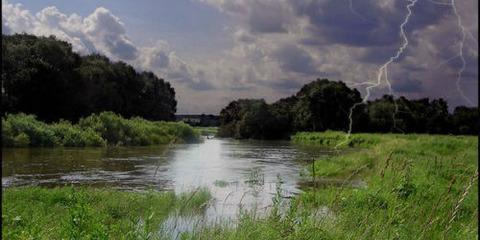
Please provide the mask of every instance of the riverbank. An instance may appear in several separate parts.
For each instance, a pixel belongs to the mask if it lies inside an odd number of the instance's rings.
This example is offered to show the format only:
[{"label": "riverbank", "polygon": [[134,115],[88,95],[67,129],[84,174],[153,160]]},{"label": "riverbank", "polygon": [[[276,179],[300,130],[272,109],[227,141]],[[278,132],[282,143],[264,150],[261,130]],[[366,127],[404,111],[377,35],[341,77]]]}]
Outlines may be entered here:
[{"label": "riverbank", "polygon": [[39,187],[19,187],[3,189],[2,197],[2,239],[9,239],[142,239],[161,239],[168,238],[168,228],[173,227],[161,225],[170,216],[188,216],[194,214],[202,214],[211,198],[210,193],[204,189],[200,189],[187,193],[176,195],[172,192],[155,192],[137,193],[84,187],[41,188]]},{"label": "riverbank", "polygon": [[194,127],[194,129],[198,131],[202,136],[208,136],[208,137],[212,136],[216,136],[218,131],[218,127]]},{"label": "riverbank", "polygon": [[[360,150],[315,161],[306,180],[316,180],[283,209],[284,214],[280,214],[281,199],[278,195],[274,198],[274,207],[268,217],[260,218],[253,212],[243,213],[235,229],[226,228],[220,224],[215,227],[202,230],[192,234],[192,238],[213,239],[476,239],[478,235],[478,194],[477,151],[478,141],[477,137],[428,135],[372,134],[353,134],[343,147],[363,147]],[[291,138],[294,142],[332,147],[345,140],[343,133],[333,132],[324,133],[299,133]],[[355,186],[348,184],[353,180],[361,180],[365,185]],[[331,184],[335,179],[343,184]]]},{"label": "riverbank", "polygon": [[[382,134],[353,134],[346,142],[344,133],[334,132],[319,133],[299,133],[292,137],[292,141],[298,144],[308,144],[333,148],[345,140],[343,145],[338,146],[339,153],[335,155],[326,155],[308,164],[303,174],[303,192],[293,197],[282,190],[281,185],[288,183],[283,172],[267,193],[272,202],[267,213],[239,207],[238,220],[234,222],[220,221],[213,225],[195,227],[192,232],[184,233],[181,239],[419,239],[474,239],[478,236],[477,225],[478,209],[477,156],[478,138],[462,136]],[[49,209],[58,202],[53,195],[54,190],[33,187],[22,194],[23,188],[6,188],[3,196],[4,216],[9,222],[7,233],[17,230],[14,224],[22,224],[27,211],[40,212],[31,216],[39,218],[46,212],[51,220],[56,213]],[[151,214],[164,216],[161,209],[165,203],[159,200],[136,202],[121,196],[127,193],[108,190],[109,194],[101,194],[94,198],[87,197],[84,205],[93,206],[110,202],[121,205],[128,212],[136,212],[139,207],[150,210],[144,211],[143,220]],[[210,182],[214,185],[222,180],[229,180],[223,169],[217,173],[201,168],[205,165],[215,165],[215,161],[222,163],[229,154],[220,151],[221,147],[215,144],[216,140],[212,140],[202,148],[197,148],[190,154],[174,154],[184,163],[195,156],[208,156],[208,164],[198,161],[195,168],[214,176]],[[85,218],[89,226],[96,226],[82,230],[83,235],[111,231],[102,227],[121,224],[123,218],[107,217],[101,212],[98,217],[90,212]],[[125,239],[156,233],[161,230],[163,218],[146,230],[125,231]],[[39,219],[45,223],[28,222],[22,228],[25,233],[33,234],[51,229],[47,219]],[[278,149],[267,151],[270,146],[251,150],[255,155],[246,160],[278,157]],[[241,191],[236,199],[228,191],[224,191],[231,201],[229,206],[238,206],[244,199]],[[77,205],[71,204],[61,210],[75,213]],[[272,172],[280,172],[282,160],[272,166]],[[181,185],[190,186],[196,179],[191,179]],[[215,191],[220,191],[226,187],[218,183]],[[142,194],[135,193],[136,198],[148,198]],[[84,192],[86,196],[92,195],[89,191],[98,191],[91,189]],[[239,162],[235,169],[246,164]],[[188,175],[181,175],[177,183]],[[37,195],[28,191],[39,191]],[[228,161],[229,165],[236,162]],[[264,185],[258,185],[259,190]]]},{"label": "riverbank", "polygon": [[34,115],[18,114],[7,114],[2,120],[2,139],[3,147],[52,147],[56,146],[75,147],[86,147],[90,146],[99,147],[110,145],[117,146],[143,146],[161,144],[167,144],[172,142],[191,143],[200,141],[200,134],[190,126],[182,122],[149,121],[141,118],[136,118],[126,119],[112,112],[103,112],[98,114],[93,114],[85,118],[80,119],[77,124],[73,124],[67,121],[61,121],[54,123],[47,124],[36,119]]}]

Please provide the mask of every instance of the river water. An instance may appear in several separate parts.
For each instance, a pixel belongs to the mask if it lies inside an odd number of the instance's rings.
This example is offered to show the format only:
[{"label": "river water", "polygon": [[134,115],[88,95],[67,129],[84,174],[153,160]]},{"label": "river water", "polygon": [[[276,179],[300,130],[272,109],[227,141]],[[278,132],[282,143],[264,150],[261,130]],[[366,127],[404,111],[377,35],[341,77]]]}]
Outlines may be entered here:
[{"label": "river water", "polygon": [[331,149],[295,145],[287,141],[261,141],[222,139],[205,139],[199,144],[180,144],[167,146],[98,148],[46,148],[2,149],[2,187],[30,185],[48,186],[75,185],[88,185],[134,191],[157,190],[172,190],[176,192],[191,191],[201,187],[208,188],[213,195],[213,199],[204,216],[211,221],[228,218],[236,218],[240,204],[243,209],[265,209],[271,206],[272,199],[279,190],[285,199],[300,192],[298,184],[300,176],[313,157],[320,158],[332,154]]}]

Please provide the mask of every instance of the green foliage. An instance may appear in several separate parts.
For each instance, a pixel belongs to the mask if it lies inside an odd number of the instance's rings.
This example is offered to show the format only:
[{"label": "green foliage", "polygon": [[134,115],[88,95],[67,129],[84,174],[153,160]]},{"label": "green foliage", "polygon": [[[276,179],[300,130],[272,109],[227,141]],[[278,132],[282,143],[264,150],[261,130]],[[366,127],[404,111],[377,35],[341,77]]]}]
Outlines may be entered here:
[{"label": "green foliage", "polygon": [[211,198],[210,193],[204,189],[198,189],[193,192],[176,195],[172,192],[151,192],[143,193],[125,192],[103,189],[66,187],[62,188],[19,187],[4,189],[2,196],[2,239],[9,239],[144,239],[148,235],[148,239],[163,239],[167,237],[167,233],[161,228],[161,224],[169,215],[177,213],[188,214],[204,210]]},{"label": "green foliage", "polygon": [[16,34],[14,35],[2,35],[2,105],[6,113],[15,113],[22,112],[36,115],[41,120],[49,122],[65,119],[75,121],[90,114],[105,111],[112,111],[127,117],[140,116],[146,119],[155,120],[173,120],[176,109],[175,91],[167,82],[150,72],[137,72],[133,67],[122,62],[112,62],[106,57],[96,54],[85,56],[81,56],[73,52],[70,43],[58,40],[54,37],[41,37],[25,34]]},{"label": "green foliage", "polygon": [[[291,140],[295,143],[308,144],[312,144],[319,145],[327,147],[366,147],[370,147],[375,145],[381,143],[382,139],[381,135],[369,134],[354,134],[347,138],[347,134],[343,132],[333,131],[327,131],[323,132],[298,132],[292,136],[291,135]],[[391,133],[390,137],[396,137],[397,135]]]},{"label": "green foliage", "polygon": [[480,132],[479,109],[474,107],[468,107],[460,106],[455,108],[453,115],[453,120],[454,124],[456,127],[456,133],[459,134],[479,134]]},{"label": "green foliage", "polygon": [[199,141],[199,136],[198,132],[188,125],[183,123],[167,122],[157,121],[159,122],[150,121],[140,118],[136,118],[126,119],[112,112],[103,112],[98,114],[93,114],[86,118],[80,119],[79,123],[75,125],[67,121],[60,121],[56,123],[48,124],[37,120],[34,115],[18,114],[8,114],[2,120],[2,138],[4,147],[23,147],[27,146],[38,147],[56,146],[77,147],[95,146],[116,145],[142,146],[146,145],[165,144],[172,142],[185,142],[189,143]]},{"label": "green foliage", "polygon": [[213,136],[217,135],[218,129],[218,127],[194,127],[194,129],[198,131],[202,136]]},{"label": "green foliage", "polygon": [[169,134],[175,136],[175,140],[176,142],[180,142],[189,143],[198,142],[200,137],[200,133],[188,124],[181,122],[155,122],[155,125],[160,128],[164,126]]},{"label": "green foliage", "polygon": [[284,127],[286,126],[281,121],[274,113],[269,105],[262,99],[239,99],[241,100],[231,102],[228,106],[221,111],[220,116],[221,125],[218,131],[218,135],[221,137],[232,137],[241,139],[244,138],[269,139],[275,139],[285,137],[286,133]]},{"label": "green foliage", "polygon": [[478,106],[470,108],[461,106],[456,108],[453,114],[449,114],[447,101],[440,99],[428,100],[428,98],[409,100],[404,97],[395,98],[389,95],[385,95],[381,98],[361,104],[360,93],[355,89],[350,89],[342,82],[330,81],[326,79],[319,79],[305,85],[294,95],[271,104],[266,104],[264,100],[242,99],[230,103],[220,112],[220,119],[219,136],[227,137],[265,139],[282,138],[288,137],[291,133],[299,131],[350,131],[354,133],[363,132],[408,133],[459,134],[479,134]]},{"label": "green foliage", "polygon": [[386,95],[381,98],[368,103],[367,108],[369,122],[366,130],[370,132],[377,132],[428,133],[435,133],[439,134],[452,133],[456,133],[457,125],[451,121],[451,116],[448,112],[448,106],[445,100],[441,99],[435,99],[431,101],[427,98],[413,100],[409,100],[403,97],[396,99],[388,95]]},{"label": "green foliage", "polygon": [[52,124],[51,127],[61,143],[62,146],[69,147],[75,147],[96,146],[104,146],[106,143],[101,136],[91,129],[82,129],[77,125],[73,125],[67,121],[60,121],[60,122]]},{"label": "green foliage", "polygon": [[[20,114],[7,114],[5,118],[2,119],[2,137],[4,146],[16,146],[18,145],[17,141],[20,135],[26,135],[30,146],[56,146],[60,144],[60,139],[55,133],[52,127],[42,122],[38,121],[34,115],[27,115],[22,113]],[[23,137],[24,140],[27,139]]]},{"label": "green foliage", "polygon": [[350,108],[356,103],[361,101],[360,93],[355,89],[350,89],[342,82],[330,81],[326,79],[319,79],[303,86],[296,95],[298,100],[293,109],[295,114],[294,123],[294,127],[296,130],[313,131],[336,130],[348,130]]},{"label": "green foliage", "polygon": [[[350,239],[478,239],[478,181],[476,177],[478,166],[477,157],[478,139],[474,137],[465,137],[425,135],[369,134],[354,134],[350,137],[356,140],[363,149],[344,146],[343,153],[326,159],[322,158],[315,161],[315,170],[317,179],[338,179],[345,184],[335,186],[325,185],[307,188],[279,213],[275,208],[263,217],[256,212],[242,212],[234,228],[221,224],[200,229],[188,235],[187,239]],[[337,132],[324,133],[300,133],[302,142],[330,146],[335,145],[337,140],[344,140],[344,134]],[[350,180],[360,180],[367,182],[365,187],[351,185]],[[307,134],[313,135],[307,139]]]},{"label": "green foliage", "polygon": [[[319,79],[306,85],[295,95],[278,101],[269,105],[263,100],[242,99],[231,103],[221,111],[220,116],[221,125],[219,129],[219,135],[229,137],[263,139],[287,138],[292,131],[305,130],[345,130],[348,126],[348,121],[349,109],[357,102],[361,101],[360,94],[357,90],[350,90],[344,83],[331,81],[324,79]],[[359,120],[357,114],[355,114],[355,120]]]},{"label": "green foliage", "polygon": [[[328,206],[335,214],[334,225],[323,225],[331,227],[330,231],[337,234],[334,239],[350,238],[387,239],[392,237],[398,239],[408,239],[421,237],[429,239],[470,239],[478,236],[476,216],[478,197],[478,185],[475,175],[478,168],[477,156],[478,139],[474,137],[461,137],[434,135],[361,134],[353,134],[349,139],[362,139],[365,144],[355,145],[365,147],[363,149],[355,148],[343,154],[315,161],[316,178],[363,179],[367,184],[367,188],[358,188],[348,185],[337,187],[311,188],[299,197],[306,206]],[[294,138],[304,143],[335,145],[335,141],[329,142],[320,139],[332,139],[332,135],[345,136],[341,133],[330,132],[326,133],[302,133]],[[456,205],[462,209],[461,217],[457,214],[453,222],[449,223]],[[465,200],[459,204],[460,200],[465,193]],[[469,184],[473,184],[469,190],[465,192]],[[348,150],[349,146],[343,145],[344,150]]]},{"label": "green foliage", "polygon": [[14,143],[12,144],[16,147],[28,147],[30,143],[30,139],[28,135],[22,132],[13,139]]}]

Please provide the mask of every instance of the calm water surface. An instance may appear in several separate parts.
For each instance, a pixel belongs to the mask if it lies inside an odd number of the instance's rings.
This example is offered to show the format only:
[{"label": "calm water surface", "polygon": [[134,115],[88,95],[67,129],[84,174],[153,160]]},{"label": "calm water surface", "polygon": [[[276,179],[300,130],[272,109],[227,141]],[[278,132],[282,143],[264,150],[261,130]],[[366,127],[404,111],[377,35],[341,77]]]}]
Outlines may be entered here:
[{"label": "calm water surface", "polygon": [[282,196],[287,197],[299,192],[298,183],[301,173],[312,158],[326,156],[333,153],[328,149],[294,145],[287,141],[243,141],[228,139],[206,139],[200,144],[181,144],[169,146],[100,148],[64,148],[44,149],[40,148],[18,149],[2,149],[2,187],[29,185],[51,186],[68,185],[81,185],[104,186],[125,190],[142,191],[151,189],[156,190],[172,190],[176,192],[190,191],[200,187],[207,187],[215,198],[203,217],[214,220],[236,217],[240,203],[244,209],[264,209],[271,205],[277,185],[281,186]]}]

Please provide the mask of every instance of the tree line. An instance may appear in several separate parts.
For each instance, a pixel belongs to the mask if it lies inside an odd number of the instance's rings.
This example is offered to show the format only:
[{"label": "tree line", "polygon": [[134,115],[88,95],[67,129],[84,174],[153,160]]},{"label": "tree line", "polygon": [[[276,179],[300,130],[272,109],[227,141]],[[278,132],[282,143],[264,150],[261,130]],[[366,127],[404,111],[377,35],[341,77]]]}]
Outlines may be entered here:
[{"label": "tree line", "polygon": [[175,92],[171,85],[151,72],[138,72],[131,66],[123,62],[112,62],[107,57],[97,54],[82,56],[72,51],[72,47],[69,43],[58,40],[53,36],[47,37],[41,37],[25,34],[16,34],[14,35],[2,35],[2,99],[3,113],[13,113],[22,112],[36,115],[41,120],[49,122],[64,119],[74,121],[91,114],[106,111],[112,111],[128,118],[136,116],[151,120],[175,120],[176,107]]},{"label": "tree line", "polygon": [[427,98],[412,100],[402,97],[396,98],[390,95],[385,95],[381,98],[361,104],[362,100],[359,90],[351,89],[342,82],[332,81],[325,79],[319,79],[303,86],[295,95],[281,99],[271,104],[267,104],[263,99],[240,99],[229,103],[220,113],[220,126],[218,136],[225,137],[263,139],[274,139],[287,138],[291,133],[299,131],[318,131],[333,130],[348,131],[350,127],[350,117],[352,132],[375,132],[449,134],[459,134],[466,135],[479,133],[479,114],[478,107],[470,107],[460,106],[455,108],[453,113],[449,113],[447,102],[441,98],[431,100]]}]

